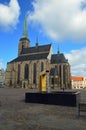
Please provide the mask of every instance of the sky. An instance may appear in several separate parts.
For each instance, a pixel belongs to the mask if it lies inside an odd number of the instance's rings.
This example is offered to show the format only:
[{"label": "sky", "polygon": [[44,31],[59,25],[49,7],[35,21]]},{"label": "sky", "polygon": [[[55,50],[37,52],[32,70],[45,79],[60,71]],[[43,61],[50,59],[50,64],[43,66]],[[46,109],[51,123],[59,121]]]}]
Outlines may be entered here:
[{"label": "sky", "polygon": [[58,45],[60,49],[60,53],[64,53],[65,56],[68,60],[71,66],[71,75],[80,76],[86,76],[86,0],[0,0],[0,69],[4,68],[5,70],[8,62],[12,60],[18,56],[18,46],[20,38],[22,37],[24,24],[24,19],[27,15],[28,25],[28,37],[30,40],[30,44],[31,46],[35,46],[36,40],[38,38],[39,45],[53,44],[52,45],[54,55],[55,54],[56,54],[58,50]]}]

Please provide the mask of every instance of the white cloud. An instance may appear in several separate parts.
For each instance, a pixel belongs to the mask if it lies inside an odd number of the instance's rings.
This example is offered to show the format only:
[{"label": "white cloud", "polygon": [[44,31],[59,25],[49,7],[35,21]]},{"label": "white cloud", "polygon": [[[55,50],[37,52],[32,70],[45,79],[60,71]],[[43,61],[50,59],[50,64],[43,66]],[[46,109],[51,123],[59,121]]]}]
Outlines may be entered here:
[{"label": "white cloud", "polygon": [[0,4],[0,26],[3,27],[5,28],[3,29],[8,29],[14,27],[15,27],[18,22],[18,20],[20,13],[20,8],[17,0],[10,0],[9,4],[8,5],[4,4]]},{"label": "white cloud", "polygon": [[53,39],[55,40],[62,39],[71,39],[77,41],[85,41],[86,39],[86,7],[86,0],[35,0],[35,2],[33,2],[33,6],[34,10],[35,11],[27,13],[29,14],[29,15],[28,19],[32,21],[33,21],[34,24],[40,24],[42,27],[44,32]]},{"label": "white cloud", "polygon": [[68,54],[65,55],[67,59],[68,59],[71,66],[71,71],[72,75],[86,76],[86,48],[83,48],[79,50],[73,50]]}]

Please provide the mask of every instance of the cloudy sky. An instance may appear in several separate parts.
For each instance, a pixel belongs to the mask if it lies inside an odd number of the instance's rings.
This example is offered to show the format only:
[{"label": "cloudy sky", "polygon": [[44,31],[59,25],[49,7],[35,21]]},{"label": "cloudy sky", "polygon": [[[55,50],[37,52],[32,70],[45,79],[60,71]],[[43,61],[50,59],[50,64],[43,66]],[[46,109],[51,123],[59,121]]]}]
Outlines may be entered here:
[{"label": "cloudy sky", "polygon": [[41,45],[45,44],[52,43],[53,51],[53,53],[57,53],[58,47],[59,45],[60,49],[60,52],[64,54],[69,61],[69,62],[71,66],[71,74],[74,75],[79,75],[86,76],[86,57],[85,59],[86,53],[86,4],[86,0],[4,0],[0,0],[0,68],[2,68],[6,69],[6,64],[13,59],[18,56],[18,48],[19,40],[22,36],[23,30],[23,24],[25,16],[27,16],[28,20],[28,36],[31,42],[31,46],[35,46],[36,38],[38,37],[39,44]]}]

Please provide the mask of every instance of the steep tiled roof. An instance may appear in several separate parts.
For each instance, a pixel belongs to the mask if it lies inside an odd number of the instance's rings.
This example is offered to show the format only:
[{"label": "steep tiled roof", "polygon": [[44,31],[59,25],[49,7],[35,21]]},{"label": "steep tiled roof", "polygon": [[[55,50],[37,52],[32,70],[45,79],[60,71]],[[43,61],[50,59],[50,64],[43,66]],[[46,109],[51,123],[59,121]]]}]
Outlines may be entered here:
[{"label": "steep tiled roof", "polygon": [[58,53],[60,54],[53,54],[51,58],[51,64],[62,63],[67,63],[68,61],[65,57],[63,53]]},{"label": "steep tiled roof", "polygon": [[36,47],[25,48],[23,49],[20,56],[9,62],[9,63],[23,61],[34,60],[47,59],[49,52],[50,52],[51,44],[47,44],[49,45],[37,46],[38,47],[34,46]]},{"label": "steep tiled roof", "polygon": [[71,76],[71,80],[76,81],[83,81],[83,77],[81,76]]},{"label": "steep tiled roof", "polygon": [[21,54],[25,54],[30,53],[28,54],[33,53],[37,53],[42,52],[40,53],[44,52],[45,52],[45,53],[50,51],[51,45],[52,44],[48,44],[48,45],[39,46],[35,47],[25,48],[22,50]]},{"label": "steep tiled roof", "polygon": [[27,55],[20,56],[11,61],[10,63],[15,62],[23,61],[34,60],[47,59],[47,57],[49,53],[45,53],[41,54],[37,54]]}]

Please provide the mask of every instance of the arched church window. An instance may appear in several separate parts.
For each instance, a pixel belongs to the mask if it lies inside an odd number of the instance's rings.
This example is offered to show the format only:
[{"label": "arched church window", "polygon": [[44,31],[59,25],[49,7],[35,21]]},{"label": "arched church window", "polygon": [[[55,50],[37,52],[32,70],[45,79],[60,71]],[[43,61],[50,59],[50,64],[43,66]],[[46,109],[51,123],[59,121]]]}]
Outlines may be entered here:
[{"label": "arched church window", "polygon": [[27,63],[25,66],[24,75],[24,79],[28,80],[29,76],[29,67]]},{"label": "arched church window", "polygon": [[10,86],[12,86],[12,80],[10,80]]},{"label": "arched church window", "polygon": [[44,64],[45,63],[41,62],[41,71],[45,70],[44,69]]},{"label": "arched church window", "polygon": [[18,65],[18,76],[17,81],[18,85],[20,82],[20,75],[21,67],[19,63]]},{"label": "arched church window", "polygon": [[59,65],[59,72],[60,84],[61,85],[62,76],[61,75],[62,72],[61,65]]},{"label": "arched church window", "polygon": [[34,63],[33,68],[33,83],[36,84],[36,63]]}]

